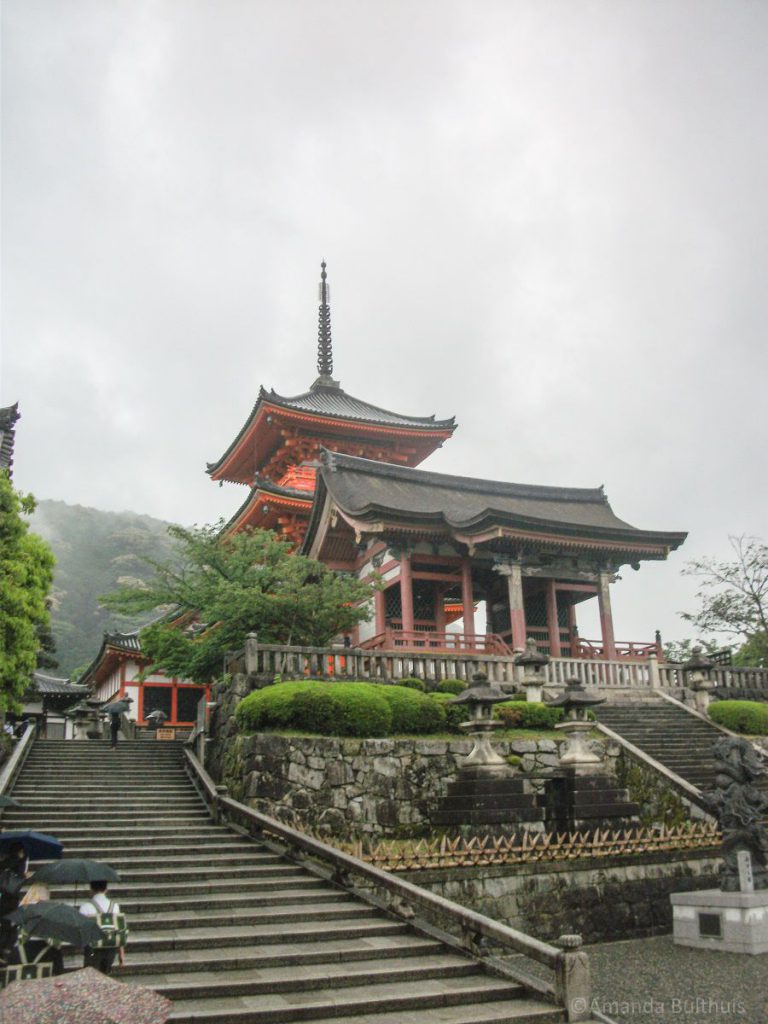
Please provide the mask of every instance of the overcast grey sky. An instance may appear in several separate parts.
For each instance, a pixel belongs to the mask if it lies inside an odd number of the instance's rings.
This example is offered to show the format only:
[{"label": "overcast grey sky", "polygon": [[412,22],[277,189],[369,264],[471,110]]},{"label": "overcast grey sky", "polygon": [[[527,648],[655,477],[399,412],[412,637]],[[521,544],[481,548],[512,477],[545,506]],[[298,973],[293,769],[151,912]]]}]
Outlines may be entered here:
[{"label": "overcast grey sky", "polygon": [[691,531],[687,545],[664,565],[646,564],[613,588],[618,639],[648,639],[658,625],[669,639],[690,633],[675,612],[692,606],[692,583],[678,575],[687,558],[726,552],[729,532],[766,536],[766,283],[768,3],[733,0],[542,0],[381,2],[332,0],[3,0],[2,404],[20,401],[15,480],[38,496],[109,509],[129,509],[185,523],[229,517],[246,494],[234,484],[218,489],[203,471],[226,448],[252,408],[260,383],[289,395],[304,391],[315,377],[318,262],[328,259],[336,377],[355,396],[410,414],[457,415],[456,436],[426,464],[439,471],[553,485],[605,486],[616,514],[641,528]]}]

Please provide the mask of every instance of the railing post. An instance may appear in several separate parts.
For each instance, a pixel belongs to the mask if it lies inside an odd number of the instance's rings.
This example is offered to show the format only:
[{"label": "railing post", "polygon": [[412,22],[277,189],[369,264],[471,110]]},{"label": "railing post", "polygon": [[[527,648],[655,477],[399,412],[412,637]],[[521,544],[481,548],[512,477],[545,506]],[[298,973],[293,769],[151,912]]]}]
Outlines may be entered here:
[{"label": "railing post", "polygon": [[648,656],[649,681],[652,688],[661,688],[661,679],[659,670],[658,657],[656,651],[651,651]]},{"label": "railing post", "polygon": [[580,949],[582,940],[580,935],[561,935],[556,942],[562,949],[555,967],[555,984],[556,996],[565,1006],[568,1022],[592,1021],[592,999],[590,965],[587,953]]},{"label": "railing post", "polygon": [[256,632],[252,632],[247,635],[245,643],[245,670],[247,675],[256,674],[258,671],[258,636]]}]

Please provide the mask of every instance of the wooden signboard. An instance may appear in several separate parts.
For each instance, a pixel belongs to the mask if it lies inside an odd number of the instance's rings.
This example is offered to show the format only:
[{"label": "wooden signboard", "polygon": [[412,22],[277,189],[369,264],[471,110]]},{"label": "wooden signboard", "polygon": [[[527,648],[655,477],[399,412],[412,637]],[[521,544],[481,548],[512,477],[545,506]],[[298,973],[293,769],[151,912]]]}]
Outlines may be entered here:
[{"label": "wooden signboard", "polygon": [[156,740],[175,740],[175,728],[158,728],[156,731]]}]

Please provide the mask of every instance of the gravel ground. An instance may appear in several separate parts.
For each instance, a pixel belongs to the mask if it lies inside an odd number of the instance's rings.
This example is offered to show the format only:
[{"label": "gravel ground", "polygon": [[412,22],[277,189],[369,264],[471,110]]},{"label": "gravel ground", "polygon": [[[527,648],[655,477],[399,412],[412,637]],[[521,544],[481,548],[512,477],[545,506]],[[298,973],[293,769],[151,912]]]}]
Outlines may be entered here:
[{"label": "gravel ground", "polygon": [[593,986],[593,1007],[620,1024],[768,1024],[768,954],[741,955],[673,945],[671,935],[652,938],[600,944],[584,947],[590,956]]}]

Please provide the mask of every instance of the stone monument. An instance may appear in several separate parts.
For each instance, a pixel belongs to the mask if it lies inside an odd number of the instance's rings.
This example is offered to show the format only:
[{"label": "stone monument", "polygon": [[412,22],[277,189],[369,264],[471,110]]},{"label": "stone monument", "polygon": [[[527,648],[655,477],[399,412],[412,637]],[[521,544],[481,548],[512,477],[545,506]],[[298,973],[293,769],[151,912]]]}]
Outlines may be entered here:
[{"label": "stone monument", "polygon": [[768,793],[758,785],[768,774],[764,764],[747,739],[725,735],[714,744],[717,789],[704,795],[709,808],[718,818],[723,835],[721,851],[723,859],[719,889],[672,894],[674,943],[696,947],[754,954],[768,952],[768,835],[764,823],[768,810]]}]

